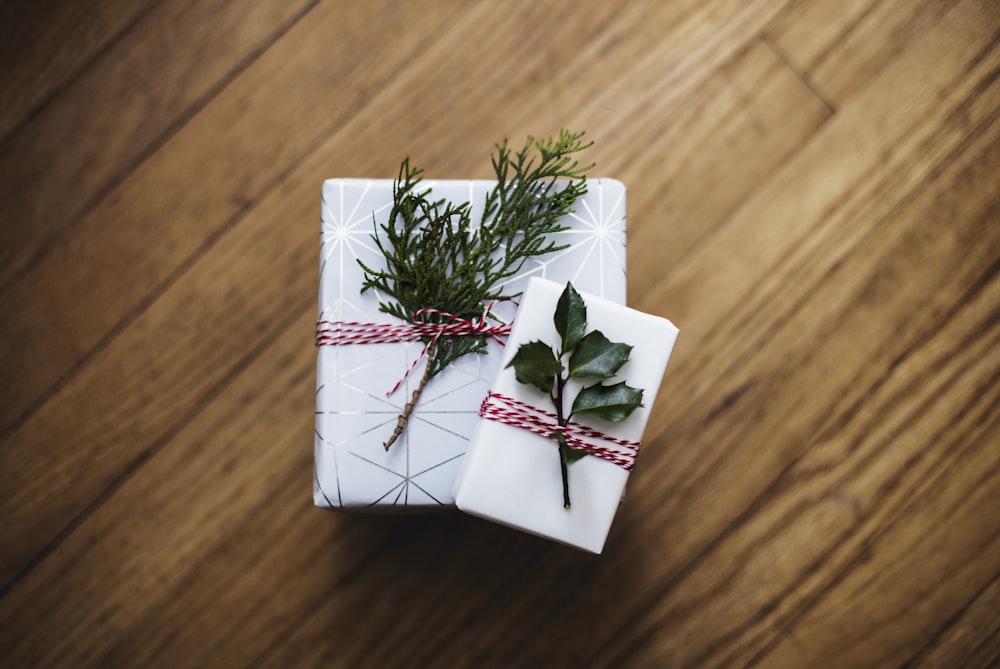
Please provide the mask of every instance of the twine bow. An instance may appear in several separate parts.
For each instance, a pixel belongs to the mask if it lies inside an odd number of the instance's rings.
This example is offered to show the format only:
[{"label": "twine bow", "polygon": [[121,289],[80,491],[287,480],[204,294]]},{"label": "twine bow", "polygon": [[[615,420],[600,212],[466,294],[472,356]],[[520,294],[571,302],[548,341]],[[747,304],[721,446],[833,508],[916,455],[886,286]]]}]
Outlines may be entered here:
[{"label": "twine bow", "polygon": [[[498,301],[490,301],[480,317],[470,320],[435,308],[425,308],[415,311],[410,322],[396,323],[375,323],[369,322],[317,320],[316,346],[391,343],[399,343],[429,339],[403,375],[385,395],[391,397],[430,349],[441,337],[464,336],[490,336],[502,347],[506,344],[501,337],[509,335],[513,323],[491,322],[492,310]],[[420,319],[428,314],[440,317],[445,322],[433,322]]]}]

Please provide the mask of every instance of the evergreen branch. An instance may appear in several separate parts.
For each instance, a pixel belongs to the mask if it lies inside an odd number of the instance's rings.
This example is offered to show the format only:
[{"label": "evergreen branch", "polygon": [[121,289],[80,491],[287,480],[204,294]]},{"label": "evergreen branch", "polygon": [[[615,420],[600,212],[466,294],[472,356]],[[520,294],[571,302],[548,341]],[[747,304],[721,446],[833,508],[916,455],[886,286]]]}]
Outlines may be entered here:
[{"label": "evergreen branch", "polygon": [[[409,322],[418,310],[429,308],[470,320],[480,317],[487,302],[515,298],[520,294],[506,292],[502,286],[505,281],[519,272],[528,259],[568,248],[548,240],[548,235],[566,230],[559,220],[570,213],[575,202],[587,192],[585,174],[594,164],[582,166],[573,156],[593,145],[582,141],[583,134],[561,130],[558,137],[540,141],[529,137],[520,151],[512,151],[506,140],[497,144],[491,158],[497,184],[488,192],[479,225],[473,226],[470,202],[456,204],[443,199],[431,200],[431,189],[421,189],[423,170],[411,166],[408,158],[403,161],[393,187],[393,204],[386,223],[373,222],[380,233],[371,236],[385,259],[385,266],[378,270],[358,261],[365,274],[361,293],[373,289],[392,300],[380,301],[380,311]],[[451,362],[470,353],[486,353],[486,336],[439,337],[429,348],[427,380],[444,370]],[[441,315],[426,312],[418,318],[427,322],[441,322]]]}]

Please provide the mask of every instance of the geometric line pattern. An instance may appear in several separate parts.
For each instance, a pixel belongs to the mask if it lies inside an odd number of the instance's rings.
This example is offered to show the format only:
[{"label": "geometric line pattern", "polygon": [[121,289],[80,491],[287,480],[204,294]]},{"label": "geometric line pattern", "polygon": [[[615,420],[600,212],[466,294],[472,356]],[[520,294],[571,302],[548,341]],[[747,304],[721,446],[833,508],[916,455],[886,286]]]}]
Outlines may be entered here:
[{"label": "geometric line pattern", "polygon": [[[318,347],[316,405],[314,500],[317,506],[377,510],[453,507],[452,484],[477,421],[479,406],[496,374],[500,357],[498,344],[490,342],[487,355],[467,355],[436,376],[426,388],[404,433],[388,453],[382,447],[420,374],[421,363],[390,398],[386,394],[421,351],[421,342]],[[358,261],[377,268],[383,261],[372,238],[376,223],[384,223],[392,203],[392,180],[337,179],[324,182],[321,205],[319,320],[346,320],[392,324],[394,319],[378,311],[382,296],[375,291],[360,294],[363,274]],[[533,276],[564,282],[571,279],[577,289],[625,304],[625,249],[626,207],[625,186],[611,179],[590,179],[587,194],[562,222],[571,228],[552,237],[556,245],[569,244],[563,251],[527,261],[520,271],[506,282],[507,289],[521,292]],[[423,187],[433,189],[436,198],[473,202],[473,221],[479,218],[491,181],[424,181]],[[507,304],[495,307],[496,316],[508,322],[515,316],[515,306]]]}]

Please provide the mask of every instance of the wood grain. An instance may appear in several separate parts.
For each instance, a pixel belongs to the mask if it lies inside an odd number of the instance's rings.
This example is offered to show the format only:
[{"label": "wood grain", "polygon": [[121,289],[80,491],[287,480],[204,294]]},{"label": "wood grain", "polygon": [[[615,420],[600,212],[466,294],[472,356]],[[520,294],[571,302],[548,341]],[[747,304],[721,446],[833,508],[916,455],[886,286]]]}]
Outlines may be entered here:
[{"label": "wood grain", "polygon": [[[78,223],[47,249],[28,272],[0,291],[0,299],[12,316],[3,345],[3,376],[19,380],[17,390],[6,388],[0,406],[0,425],[7,426],[34,410],[41,398],[73,374],[74,365],[104,344],[147,304],[151,296],[178,277],[180,269],[203,245],[209,245],[244,215],[324,133],[358,111],[356,106],[370,97],[370,88],[385,80],[418,43],[419,32],[402,34],[396,58],[378,58],[361,47],[385,33],[385,26],[368,23],[363,15],[339,18],[339,25],[349,37],[329,46],[324,27],[338,11],[328,7],[297,26],[233,81],[170,140],[167,150],[161,150],[137,167]],[[332,72],[314,55],[321,50],[349,66]],[[53,313],[72,326],[72,337],[62,328],[48,327]],[[338,92],[341,86],[357,91],[353,102]],[[238,17],[246,12],[233,6],[229,11]],[[317,90],[327,97],[316,100]]]},{"label": "wood grain", "polygon": [[0,235],[0,285],[29,270],[50,244],[74,240],[67,232],[116,184],[224,86],[238,70],[247,66],[310,7],[307,0],[292,2],[255,3],[250,9],[223,2],[167,2],[149,12],[18,131],[0,152],[0,172],[12,175],[0,192],[0,216],[9,222]]},{"label": "wood grain", "polygon": [[[756,343],[775,324],[774,300],[792,304],[839,262],[844,252],[913,194],[920,184],[962,149],[969,135],[996,116],[997,54],[994,43],[1000,20],[997,12],[978,11],[980,2],[957,4],[928,39],[886,63],[882,75],[858,94],[856,107],[840,111],[770,180],[757,190],[715,233],[657,279],[654,287],[634,301],[641,310],[669,311],[684,330],[679,356],[666,380],[667,389],[684,388],[684,397],[698,397],[700,386],[714,383],[719,373]],[[658,431],[688,406],[686,402],[672,402],[652,418],[652,431]],[[717,327],[722,313],[729,327]]]},{"label": "wood grain", "polygon": [[[102,489],[148,448],[155,448],[174,422],[246,357],[245,348],[208,356],[209,351],[222,349],[230,331],[244,331],[243,347],[253,348],[267,332],[268,304],[302,303],[314,283],[315,235],[308,222],[315,177],[329,162],[357,156],[353,163],[376,174],[398,160],[394,146],[416,132],[406,123],[418,92],[410,81],[448,83],[447,64],[455,45],[444,39],[434,44],[409,79],[395,79],[371,103],[375,109],[391,105],[393,117],[385,114],[377,125],[360,115],[339,130],[284,181],[268,200],[248,217],[232,222],[234,229],[199,259],[198,270],[186,273],[108,347],[97,354],[97,359],[123,361],[124,369],[118,364],[91,364],[59,390],[11,436],[5,456],[18,467],[6,467],[11,493],[5,501],[11,510],[10,532],[20,535],[22,556],[12,551],[2,559],[0,573],[10,579],[28,557],[51,539],[79,506],[87,505],[93,493],[67,475],[97,451],[102,456],[91,465],[94,490]],[[509,99],[524,80],[535,75],[529,65],[541,70],[549,59],[526,52],[515,71],[498,69],[497,64],[484,59],[481,74],[468,78],[476,87],[465,94],[475,97],[488,93],[498,100]],[[481,44],[484,53],[511,53],[514,31],[494,31],[505,19],[517,25],[525,17],[493,9],[495,16],[468,15],[466,24],[492,27]],[[67,473],[59,487],[67,493],[28,502],[43,492],[27,483],[56,465]],[[208,318],[199,328],[160,307],[177,294],[178,303],[200,304]],[[429,136],[446,136],[448,98],[437,99],[442,111],[423,131]],[[102,268],[100,277],[78,272],[78,279],[92,291],[105,282],[117,286],[121,277]],[[437,144],[420,152],[430,169],[449,152],[447,144]],[[153,175],[135,185],[136,207],[148,207],[151,182]],[[173,383],[167,379],[187,374],[182,359],[200,366],[197,382]],[[280,283],[254,269],[263,266],[280,266],[287,272]],[[66,443],[65,454],[37,449],[36,443]],[[658,28],[638,13],[624,17],[638,25],[644,21],[652,33]],[[728,24],[743,26],[744,12],[724,17]],[[86,323],[96,320],[92,313],[77,327],[77,339],[84,338]],[[302,44],[293,30],[287,36],[289,48]],[[32,509],[23,529],[17,509]],[[572,36],[580,27],[564,21],[565,35]],[[147,342],[153,335],[165,342],[154,351]],[[578,92],[568,88],[566,106],[573,106]],[[80,417],[93,415],[107,418],[81,421],[89,427],[79,430]],[[96,388],[119,387],[120,393],[97,393]],[[205,225],[195,218],[180,217],[193,227]],[[128,415],[127,433],[115,433],[125,425],[117,421]],[[127,296],[127,290],[114,290],[117,300]],[[158,207],[169,207],[170,199],[153,202]],[[122,387],[122,378],[134,379],[130,388]],[[292,229],[283,223],[289,220],[303,222]],[[590,14],[588,20],[598,22],[607,17]],[[48,508],[52,525],[41,522]],[[504,119],[509,122],[520,109],[519,105]],[[149,240],[152,231],[133,231]],[[216,110],[210,106],[192,122]],[[78,417],[55,417],[65,410]],[[383,147],[377,152],[365,149],[369,144]],[[130,280],[129,285],[138,290],[143,283]],[[218,194],[197,193],[217,201]],[[118,244],[131,236],[106,240]],[[454,32],[452,39],[465,39],[462,32]],[[180,171],[182,157],[170,168]],[[183,179],[186,172],[175,172],[174,178]],[[226,214],[231,205],[220,202]],[[129,219],[116,217],[124,227]],[[95,254],[108,251],[94,246]],[[325,37],[318,29],[317,42]]]},{"label": "wood grain", "polygon": [[[951,12],[955,3],[942,0],[901,0],[878,2],[839,2],[824,0],[799,4],[771,28],[768,39],[787,58],[789,65],[813,86],[816,92],[835,106],[843,106],[855,91],[863,88],[879,75],[885,62],[894,58],[907,49],[919,44],[927,32],[938,27],[942,15]],[[968,9],[974,17],[990,10],[989,3],[980,2]]]},{"label": "wood grain", "polygon": [[[750,482],[776,480],[767,491],[767,507],[742,526],[729,527],[685,576],[686,591],[664,594],[638,627],[637,635],[648,634],[650,660],[675,654],[691,658],[698,667],[746,663],[770,620],[793,616],[799,597],[807,601],[867,548],[871,532],[894,522],[896,514],[973,441],[980,441],[998,417],[997,379],[1000,372],[995,312],[999,291],[984,291],[1000,266],[1000,239],[983,224],[999,215],[1000,192],[991,176],[1000,165],[1000,123],[979,144],[950,174],[931,185],[899,218],[886,223],[775,332],[746,366],[721,378],[718,397],[731,400],[722,408],[712,402],[699,406],[662,437],[691,445],[702,457],[670,475],[671,500],[660,502],[679,509],[748,502],[738,491]],[[836,400],[801,392],[817,386],[821,378]],[[882,352],[889,365],[871,367],[872,350]],[[701,498],[701,490],[727,490],[711,500]],[[947,224],[956,211],[962,211],[961,226]],[[817,318],[815,304],[825,305],[827,317]],[[742,444],[768,443],[767,453]],[[768,396],[766,413],[760,412],[760,395]],[[679,517],[671,525],[683,527],[692,521]],[[712,633],[691,634],[711,623]],[[941,299],[945,295],[963,295],[963,300]],[[852,662],[830,658],[831,666]],[[627,634],[615,647],[628,646]],[[696,536],[693,526],[684,535]]]},{"label": "wood grain", "polygon": [[909,662],[907,666],[932,667],[949,667],[963,662],[971,666],[992,666],[1000,662],[1000,578],[995,578],[991,584],[985,588],[949,621],[943,629],[935,635],[919,655]]},{"label": "wood grain", "polygon": [[[12,103],[0,116],[2,229],[0,364],[0,666],[489,667],[992,666],[998,659],[1000,326],[1000,9],[986,0],[860,0],[490,3],[398,2],[198,3],[174,1],[144,4],[97,3],[89,14],[72,3],[5,4],[39,39],[3,35],[3,87]],[[672,318],[682,333],[646,436],[647,446],[602,557],[595,557],[458,515],[382,518],[324,513],[310,507],[317,234],[319,182],[330,176],[391,177],[406,154],[436,177],[488,177],[488,146],[498,138],[548,134],[563,126],[588,129],[599,174],[623,179],[629,189],[629,292],[631,305]]]},{"label": "wood grain", "polygon": [[[756,42],[726,63],[704,86],[687,97],[687,105],[641,133],[649,148],[628,160],[617,160],[610,169],[627,183],[656,170],[661,188],[629,194],[629,207],[643,215],[633,217],[629,233],[629,271],[635,276],[655,275],[678,262],[736,208],[829,117],[829,110],[762,42]],[[718,182],[711,176],[728,171],[733,164],[740,165],[727,179]],[[663,221],[672,221],[670,226],[661,225]]]},{"label": "wood grain", "polygon": [[[766,663],[772,666],[840,666],[862,662],[887,665],[900,665],[919,651],[936,630],[942,618],[947,619],[960,612],[964,604],[996,575],[1000,550],[1000,525],[994,512],[1000,502],[1000,452],[995,447],[999,433],[995,422],[992,429],[955,467],[947,484],[936,487],[922,497],[912,520],[894,525],[860,566],[852,570],[823,601],[796,624],[789,637],[767,655]],[[794,641],[796,635],[809,639],[808,648]]]},{"label": "wood grain", "polygon": [[11,0],[0,5],[0,61],[3,65],[0,89],[5,104],[0,108],[0,139],[7,139],[12,131],[35,111],[43,107],[45,101],[76,76],[87,70],[91,62],[105,49],[127,34],[132,25],[156,4],[156,0],[139,1],[117,0],[85,5],[57,0]]}]

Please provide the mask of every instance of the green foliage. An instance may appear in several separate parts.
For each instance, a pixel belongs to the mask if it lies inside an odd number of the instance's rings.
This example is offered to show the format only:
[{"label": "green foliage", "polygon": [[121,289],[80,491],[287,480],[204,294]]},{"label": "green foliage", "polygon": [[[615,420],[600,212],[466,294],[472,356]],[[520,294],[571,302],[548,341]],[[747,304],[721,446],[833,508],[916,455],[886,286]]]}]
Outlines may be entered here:
[{"label": "green foliage", "polygon": [[573,288],[571,283],[567,283],[567,287],[559,298],[554,316],[554,323],[561,340],[563,351],[573,351],[584,335],[587,317],[586,306],[582,298],[577,291]]},{"label": "green foliage", "polygon": [[541,341],[534,341],[521,346],[507,367],[514,367],[516,380],[520,383],[535,386],[545,393],[551,395],[554,387],[555,380],[563,370],[562,364],[552,349]]},{"label": "green foliage", "polygon": [[588,452],[569,448],[564,448],[562,454],[563,459],[567,465],[572,464],[588,455]]},{"label": "green foliage", "polygon": [[[523,344],[507,366],[513,367],[518,382],[535,386],[552,398],[560,425],[566,426],[573,415],[582,414],[594,415],[613,422],[622,422],[636,409],[642,406],[643,390],[628,386],[624,381],[611,385],[603,385],[602,382],[616,375],[629,359],[634,346],[610,341],[600,330],[587,331],[587,315],[585,301],[569,282],[558,300],[553,321],[563,347],[558,352],[539,341]],[[570,413],[564,415],[564,391],[570,378],[597,378],[598,383],[582,388],[574,400]],[[568,465],[587,453],[566,448],[558,432],[552,436],[560,443],[563,459]],[[568,365],[564,365],[563,359],[568,357]]]},{"label": "green foliage", "polygon": [[[606,387],[602,382],[614,376],[627,362],[633,349],[631,345],[613,342],[598,330],[587,332],[587,313],[585,302],[569,281],[557,302],[553,320],[562,348],[557,351],[539,340],[521,345],[507,367],[513,367],[518,382],[535,386],[551,397],[556,409],[557,421],[561,427],[566,427],[574,414],[592,415],[614,422],[622,422],[636,409],[642,406],[643,390],[629,386],[623,381]],[[562,430],[556,430],[550,436],[558,445],[564,505],[569,510],[570,504],[567,467],[590,453],[568,447]],[[581,389],[574,400],[569,414],[564,414],[565,390],[570,378],[599,378],[597,383]],[[568,368],[562,361],[568,357]]]},{"label": "green foliage", "polygon": [[572,353],[569,360],[569,375],[574,378],[597,378],[602,380],[610,378],[615,375],[618,371],[628,360],[633,347],[627,344],[610,342],[600,331],[594,330],[584,336]]},{"label": "green foliage", "polygon": [[[392,299],[380,302],[380,311],[408,321],[421,309],[432,308],[471,320],[479,317],[488,301],[510,299],[518,295],[502,291],[501,284],[519,271],[527,259],[567,248],[550,242],[547,236],[566,229],[559,221],[570,212],[577,199],[586,193],[585,173],[594,165],[582,166],[572,157],[592,144],[582,142],[583,134],[562,130],[557,138],[537,141],[529,137],[522,149],[513,152],[505,141],[496,145],[492,160],[497,182],[487,195],[483,215],[477,226],[473,224],[470,203],[456,204],[443,199],[431,200],[431,191],[421,187],[422,170],[410,166],[409,159],[404,160],[393,188],[393,205],[386,223],[376,225],[381,232],[372,238],[385,258],[385,268],[376,269],[359,262],[365,274],[362,292],[373,289]],[[441,337],[429,353],[429,379],[462,355],[486,352],[486,336]],[[440,322],[440,315],[429,313],[419,317],[427,322]]]},{"label": "green foliage", "polygon": [[643,391],[629,386],[624,382],[608,386],[598,384],[584,388],[579,393],[573,403],[572,414],[594,414],[612,422],[622,422],[637,408],[642,406]]}]

